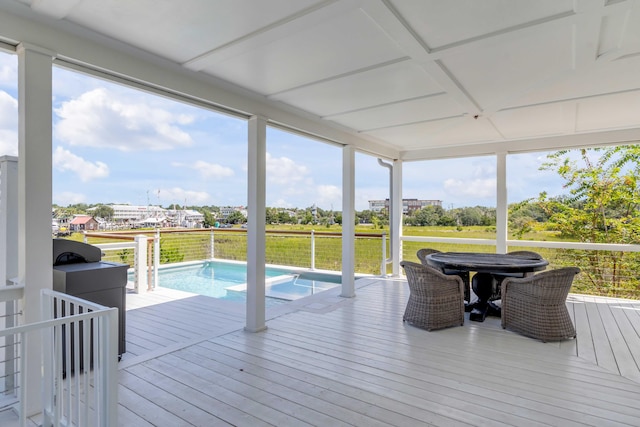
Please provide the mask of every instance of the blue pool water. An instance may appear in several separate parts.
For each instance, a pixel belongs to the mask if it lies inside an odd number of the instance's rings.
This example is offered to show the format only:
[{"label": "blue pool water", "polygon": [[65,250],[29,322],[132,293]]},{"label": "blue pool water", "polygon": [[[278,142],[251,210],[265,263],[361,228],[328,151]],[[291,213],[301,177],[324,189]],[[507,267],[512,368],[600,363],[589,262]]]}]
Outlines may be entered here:
[{"label": "blue pool water", "polygon": [[[164,287],[212,297],[240,301],[244,301],[246,294],[245,289],[247,272],[245,264],[239,264],[214,261],[207,261],[203,263],[176,267],[163,268],[159,270],[158,285]],[[266,294],[269,299],[288,300],[293,300],[340,285],[341,276],[307,271],[302,272],[273,268],[266,268]]]}]

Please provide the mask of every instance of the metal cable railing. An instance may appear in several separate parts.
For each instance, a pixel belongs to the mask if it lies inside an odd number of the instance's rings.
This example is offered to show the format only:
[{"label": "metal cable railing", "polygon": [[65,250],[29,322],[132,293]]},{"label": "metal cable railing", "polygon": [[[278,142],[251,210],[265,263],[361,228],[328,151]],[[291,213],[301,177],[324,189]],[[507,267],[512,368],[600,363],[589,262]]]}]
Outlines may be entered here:
[{"label": "metal cable railing", "polygon": [[[574,279],[571,292],[575,293],[614,297],[640,299],[640,281],[636,272],[640,269],[640,245],[616,245],[558,242],[514,241],[509,241],[508,251],[523,250],[531,250],[539,253],[544,258],[549,261],[548,269],[570,266],[575,266],[581,268],[581,273]],[[405,237],[403,241],[403,259],[410,260],[417,260],[416,253],[418,249],[428,247],[443,251],[496,253],[495,241],[485,241],[477,239],[474,244],[473,239],[458,239]]]},{"label": "metal cable railing", "polygon": [[[195,230],[164,230],[144,232],[86,233],[85,242],[92,244],[101,244],[118,236],[125,236],[131,239],[134,234],[145,234],[151,239],[157,239],[156,232],[159,237],[159,264],[165,264],[212,259],[219,259],[239,261],[246,261],[247,247],[247,235],[245,229],[197,229]],[[342,266],[342,233],[294,230],[267,230],[266,235],[266,264],[336,271],[340,271]],[[380,274],[384,256],[388,251],[385,233],[356,233],[355,258],[356,273],[367,274]],[[105,254],[104,259],[133,265],[133,251],[122,250]]]}]

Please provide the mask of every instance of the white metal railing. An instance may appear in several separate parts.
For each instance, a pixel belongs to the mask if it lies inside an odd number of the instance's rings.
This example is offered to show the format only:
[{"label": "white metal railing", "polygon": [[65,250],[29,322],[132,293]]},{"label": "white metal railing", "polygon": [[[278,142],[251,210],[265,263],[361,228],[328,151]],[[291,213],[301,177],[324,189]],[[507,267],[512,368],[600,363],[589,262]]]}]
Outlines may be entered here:
[{"label": "white metal railing", "polygon": [[[19,402],[18,397],[17,377],[18,373],[18,347],[19,343],[14,335],[8,335],[6,336],[0,336],[0,412],[13,409]],[[23,298],[24,290],[24,286],[0,286],[0,330],[12,327],[18,324],[21,314],[19,301]]]},{"label": "white metal railing", "polygon": [[[109,251],[115,259],[115,250],[134,249],[134,256],[125,255],[134,270],[134,291],[151,290],[158,285],[158,273],[160,263],[172,263],[219,259],[242,261],[246,259],[246,229],[233,228],[225,229],[166,229],[151,231],[145,236],[141,231],[97,232],[85,232],[85,243],[89,242],[105,252]],[[309,254],[307,258],[301,256],[294,258],[287,256],[287,252],[274,250],[267,253],[268,264],[304,267],[314,270],[318,269],[339,271],[341,265],[340,246],[330,245],[331,249],[327,249],[326,240],[331,239],[337,240],[343,237],[341,232],[327,232],[312,230],[267,230],[267,246],[274,240],[297,237],[306,239],[309,243],[293,246]],[[356,242],[372,240],[371,244],[363,243],[364,247],[376,264],[372,269],[360,272],[375,274],[378,270],[382,276],[386,275],[386,267],[392,260],[388,257],[388,235],[384,232],[379,233],[355,233]],[[99,238],[124,240],[117,243],[96,243]],[[328,265],[331,261],[335,261],[333,265]]]},{"label": "white metal railing", "polygon": [[109,308],[65,294],[49,290],[42,290],[42,321],[0,330],[0,337],[13,337],[17,345],[18,364],[17,375],[17,403],[15,407],[18,414],[20,426],[26,426],[27,416],[25,409],[28,398],[34,398],[40,394],[26,388],[26,348],[30,339],[42,339],[43,426],[90,426],[111,427],[117,425],[117,386],[118,318],[117,308]]},{"label": "white metal railing", "polygon": [[[542,248],[571,249],[594,250],[622,251],[627,252],[640,252],[640,245],[634,244],[618,244],[596,243],[574,242],[561,242],[541,241],[519,240],[506,240],[507,246]],[[403,236],[400,240],[410,242],[422,242],[445,243],[496,246],[498,242],[494,239],[456,238],[427,237],[421,236]]]},{"label": "white metal railing", "polygon": [[[137,235],[129,238],[133,240],[122,241],[114,243],[95,243],[91,245],[97,247],[104,251],[111,251],[133,249],[134,253],[133,270],[133,289],[135,293],[139,293],[140,289],[151,290],[157,286],[158,280],[158,273],[160,261],[160,236],[158,231],[154,239],[144,235]],[[92,235],[98,235],[102,237],[109,236],[109,233],[92,233]],[[84,243],[88,243],[88,235],[85,231],[84,236]],[[153,244],[153,250],[150,248]]]}]

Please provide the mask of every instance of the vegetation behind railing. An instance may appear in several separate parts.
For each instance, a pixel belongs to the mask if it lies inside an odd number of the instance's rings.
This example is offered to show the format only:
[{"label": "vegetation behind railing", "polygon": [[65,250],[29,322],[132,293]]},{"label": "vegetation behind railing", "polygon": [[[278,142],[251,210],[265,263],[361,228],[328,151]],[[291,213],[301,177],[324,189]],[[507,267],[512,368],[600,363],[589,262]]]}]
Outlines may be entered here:
[{"label": "vegetation behind railing", "polygon": [[[524,250],[533,250],[549,261],[548,269],[570,266],[578,266],[582,272],[574,280],[571,292],[575,293],[592,295],[640,299],[640,285],[638,277],[638,272],[640,268],[640,252],[630,252],[549,248],[533,248],[526,246],[513,246],[509,246],[509,251]],[[495,253],[495,247],[491,245],[481,245],[445,243],[403,242],[403,259],[417,261],[416,253],[419,248],[430,247],[442,251]]]},{"label": "vegetation behind railing", "polygon": [[[200,229],[198,230],[160,230],[160,264],[209,259],[213,257],[227,260],[246,261],[247,247],[246,229]],[[312,267],[311,231],[268,230],[266,238],[266,263],[307,268]],[[380,274],[382,259],[382,233],[357,233],[355,247],[356,259],[354,272],[366,274]],[[342,241],[341,234],[336,232],[314,232],[313,268],[340,271],[342,266]],[[133,265],[133,250],[110,251],[105,253],[104,260],[125,263]],[[111,237],[105,237],[105,233],[86,233],[88,244],[98,244],[110,241]],[[149,237],[155,237],[156,231],[138,231],[132,232],[118,232],[111,235],[131,239],[134,234],[145,234]],[[212,254],[212,243],[214,249]]]},{"label": "vegetation behind railing", "polygon": [[[512,244],[508,250],[535,250],[550,262],[549,268],[556,268],[569,265],[581,267],[582,272],[574,281],[572,292],[586,294],[640,299],[640,285],[637,273],[640,269],[640,253],[634,252],[520,247]],[[311,267],[311,230],[267,230],[266,245],[266,260],[267,264],[294,266],[305,268]],[[162,231],[160,239],[161,264],[166,263],[207,259],[211,258],[211,229]],[[379,274],[382,256],[382,233],[359,233],[355,245],[355,272],[367,274]],[[342,265],[342,242],[340,232],[315,232],[315,268],[339,271]],[[215,258],[242,261],[246,261],[246,230],[237,229],[215,229],[213,242]],[[429,243],[423,242],[403,241],[402,259],[417,260],[415,254],[421,247],[432,247],[441,251],[476,252],[495,253],[494,244]],[[444,237],[467,237],[495,239],[495,231],[490,228],[480,227],[455,232],[422,227],[408,227],[404,235],[423,235],[427,228],[430,235],[440,235]],[[105,259],[133,264],[133,253],[107,253]],[[541,236],[527,236],[529,240],[552,241],[548,233]],[[106,241],[101,237],[92,237],[89,232],[88,243],[102,243]],[[155,231],[147,231],[147,236],[155,237]],[[128,235],[143,234],[138,230]],[[389,256],[389,241],[385,252]],[[387,265],[387,273],[391,273],[391,266]]]}]

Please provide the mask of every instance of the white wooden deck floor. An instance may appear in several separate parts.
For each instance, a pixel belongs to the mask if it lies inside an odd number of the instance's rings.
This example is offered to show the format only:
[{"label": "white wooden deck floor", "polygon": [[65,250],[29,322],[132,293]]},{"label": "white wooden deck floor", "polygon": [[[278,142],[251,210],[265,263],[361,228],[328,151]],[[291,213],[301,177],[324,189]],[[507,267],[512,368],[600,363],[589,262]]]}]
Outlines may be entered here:
[{"label": "white wooden deck floor", "polygon": [[[587,297],[572,295],[568,303],[577,325],[578,339],[559,343],[542,343],[501,329],[499,318],[489,318],[484,323],[466,322],[464,326],[429,333],[401,322],[408,291],[405,281],[362,278],[355,298],[344,299],[334,290],[268,310],[267,330],[260,333],[244,332],[244,307],[205,297],[188,297],[176,300],[161,288],[150,294],[129,295],[127,325],[128,351],[119,366],[119,423],[123,426],[204,426],[227,425],[326,426],[513,425],[518,426],[541,425],[634,425],[640,427],[640,302]],[[161,303],[144,306],[150,298]]]}]

